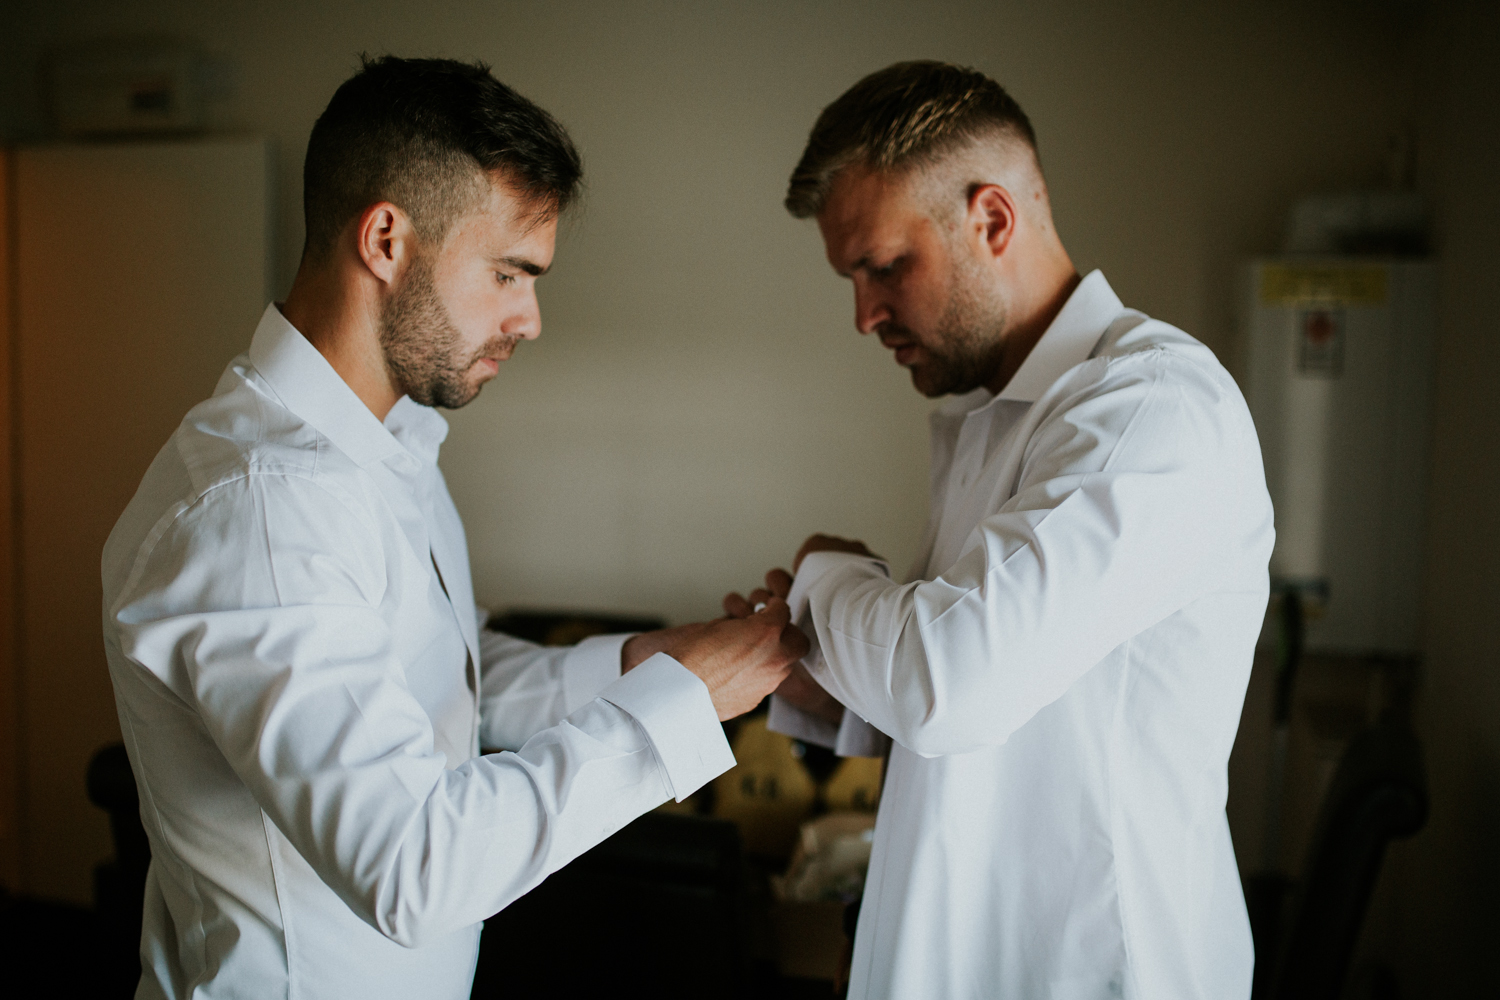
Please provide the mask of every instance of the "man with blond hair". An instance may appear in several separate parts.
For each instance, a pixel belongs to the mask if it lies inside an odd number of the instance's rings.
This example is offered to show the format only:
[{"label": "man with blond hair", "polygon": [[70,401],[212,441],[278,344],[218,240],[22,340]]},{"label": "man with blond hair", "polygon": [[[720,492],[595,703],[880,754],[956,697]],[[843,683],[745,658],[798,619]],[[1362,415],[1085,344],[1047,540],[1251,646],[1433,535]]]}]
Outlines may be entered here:
[{"label": "man with blond hair", "polygon": [[[793,216],[816,219],[833,269],[853,282],[857,330],[876,334],[927,397],[952,396],[932,413],[931,513],[917,562],[902,584],[861,543],[820,535],[807,539],[788,574],[774,569],[750,603],[786,595],[815,649],[779,690],[772,726],[852,755],[890,752],[872,859],[854,946],[850,998],[1246,998],[1251,987],[1252,944],[1225,813],[1227,767],[1267,596],[1272,522],[1255,431],[1236,385],[1208,349],[1180,330],[1124,307],[1099,271],[1080,277],[1056,232],[1031,124],[1014,99],[984,74],[938,62],[895,64],[860,81],[819,116],[785,201]],[[726,610],[745,615],[752,605],[732,594]]]}]

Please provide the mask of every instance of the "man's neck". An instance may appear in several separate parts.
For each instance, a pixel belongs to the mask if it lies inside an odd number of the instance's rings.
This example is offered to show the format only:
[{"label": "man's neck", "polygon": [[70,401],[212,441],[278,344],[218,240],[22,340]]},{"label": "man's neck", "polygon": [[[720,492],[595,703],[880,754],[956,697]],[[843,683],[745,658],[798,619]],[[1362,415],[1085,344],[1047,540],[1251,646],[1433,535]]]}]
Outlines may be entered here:
[{"label": "man's neck", "polygon": [[392,385],[379,344],[378,309],[347,275],[341,274],[337,263],[313,268],[305,260],[281,309],[283,315],[323,356],[378,420],[382,421],[402,395]]},{"label": "man's neck", "polygon": [[984,386],[997,396],[1018,372],[1033,349],[1051,325],[1081,281],[1081,277],[1064,253],[1060,259],[1046,269],[1046,273],[1024,283],[1036,291],[1017,304],[1019,315],[1012,318],[1004,335],[1000,364],[995,374]]}]

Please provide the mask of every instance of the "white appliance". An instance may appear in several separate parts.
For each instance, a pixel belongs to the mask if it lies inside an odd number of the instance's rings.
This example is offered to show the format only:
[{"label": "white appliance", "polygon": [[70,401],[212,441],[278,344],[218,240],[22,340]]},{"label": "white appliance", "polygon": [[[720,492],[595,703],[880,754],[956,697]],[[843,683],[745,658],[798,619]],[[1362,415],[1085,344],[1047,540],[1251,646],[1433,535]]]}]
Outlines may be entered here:
[{"label": "white appliance", "polygon": [[1239,316],[1248,355],[1247,397],[1258,429],[1276,520],[1277,539],[1271,565],[1273,585],[1300,593],[1306,610],[1305,645],[1309,651],[1402,655],[1417,653],[1421,640],[1421,593],[1433,338],[1436,324],[1437,267],[1429,261],[1290,256],[1255,260],[1242,269]]}]

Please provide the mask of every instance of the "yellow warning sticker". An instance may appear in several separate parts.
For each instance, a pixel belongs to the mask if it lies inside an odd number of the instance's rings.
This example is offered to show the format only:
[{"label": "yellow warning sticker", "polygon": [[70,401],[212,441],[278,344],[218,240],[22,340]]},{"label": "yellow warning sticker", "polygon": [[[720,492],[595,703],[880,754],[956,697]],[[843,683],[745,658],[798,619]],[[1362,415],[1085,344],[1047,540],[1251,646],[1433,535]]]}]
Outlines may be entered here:
[{"label": "yellow warning sticker", "polygon": [[1265,264],[1261,269],[1260,292],[1261,304],[1269,306],[1285,306],[1311,303],[1346,306],[1380,306],[1386,304],[1388,296],[1388,269],[1379,265],[1337,265]]}]

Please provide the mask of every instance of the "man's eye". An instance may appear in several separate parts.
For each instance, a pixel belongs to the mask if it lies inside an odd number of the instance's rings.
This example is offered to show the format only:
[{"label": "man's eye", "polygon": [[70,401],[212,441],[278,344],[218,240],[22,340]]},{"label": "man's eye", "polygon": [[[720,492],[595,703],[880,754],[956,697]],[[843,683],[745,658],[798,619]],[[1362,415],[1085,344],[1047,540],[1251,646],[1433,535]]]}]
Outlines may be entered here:
[{"label": "man's eye", "polygon": [[496,278],[499,284],[505,286],[514,284],[516,280],[515,276],[504,274],[496,271]]}]

